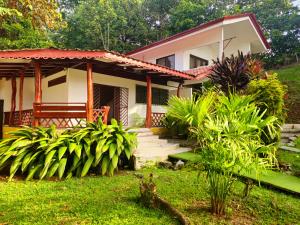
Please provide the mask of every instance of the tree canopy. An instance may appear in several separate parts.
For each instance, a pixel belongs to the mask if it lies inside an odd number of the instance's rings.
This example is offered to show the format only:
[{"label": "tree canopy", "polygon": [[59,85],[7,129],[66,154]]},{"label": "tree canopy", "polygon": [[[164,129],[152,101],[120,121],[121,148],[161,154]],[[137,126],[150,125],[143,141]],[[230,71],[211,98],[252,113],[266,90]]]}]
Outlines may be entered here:
[{"label": "tree canopy", "polygon": [[262,25],[265,34],[272,47],[272,52],[263,59],[271,65],[285,63],[292,58],[299,57],[300,47],[300,22],[299,7],[294,5],[295,0],[88,0],[84,1],[80,0],[0,0],[0,23],[1,41],[0,48],[14,48],[55,46],[65,48],[98,49],[106,49],[124,52],[137,48],[208,21],[227,15],[248,12],[254,13]]}]

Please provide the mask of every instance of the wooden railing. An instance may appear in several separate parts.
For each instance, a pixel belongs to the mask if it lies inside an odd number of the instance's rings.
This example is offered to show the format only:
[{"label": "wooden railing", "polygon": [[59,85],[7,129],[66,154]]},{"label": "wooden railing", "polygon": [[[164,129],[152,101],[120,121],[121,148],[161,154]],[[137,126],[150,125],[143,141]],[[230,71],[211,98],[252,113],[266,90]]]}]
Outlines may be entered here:
[{"label": "wooden railing", "polygon": [[108,120],[108,116],[110,108],[109,106],[103,106],[99,109],[93,109],[93,121],[96,122],[97,122],[100,117],[102,118],[102,122],[105,124],[107,124]]},{"label": "wooden railing", "polygon": [[33,126],[39,126],[48,127],[54,125],[59,128],[68,128],[76,126],[82,127],[85,125],[87,116],[86,110],[86,103],[33,103]]},{"label": "wooden railing", "polygon": [[164,116],[165,118],[165,113],[152,113],[152,127],[162,127],[164,126],[163,122]]},{"label": "wooden railing", "polygon": [[[11,126],[32,126],[32,125],[48,127],[54,124],[57,128],[68,128],[76,126],[85,127],[87,115],[86,110],[86,103],[33,103],[33,109],[27,110],[22,110],[21,117],[19,111],[15,111],[12,115],[11,122],[10,119],[10,112],[4,112],[4,124]],[[99,109],[93,109],[93,118],[96,122],[101,116],[103,123],[107,123],[110,107],[104,106]]]},{"label": "wooden railing", "polygon": [[4,115],[4,123],[5,125],[14,126],[18,126],[22,125],[27,126],[31,126],[32,124],[32,120],[33,110],[31,109],[27,109],[29,110],[23,110],[21,113],[21,117],[20,115],[20,111],[16,111],[12,114],[11,121],[10,120],[10,112],[5,112]]}]

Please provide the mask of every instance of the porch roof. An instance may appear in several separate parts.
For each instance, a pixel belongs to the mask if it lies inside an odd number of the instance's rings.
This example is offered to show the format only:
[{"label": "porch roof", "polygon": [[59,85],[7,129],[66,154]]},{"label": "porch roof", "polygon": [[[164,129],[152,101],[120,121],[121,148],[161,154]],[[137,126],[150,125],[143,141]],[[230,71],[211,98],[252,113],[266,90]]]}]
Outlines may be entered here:
[{"label": "porch roof", "polygon": [[185,73],[191,74],[195,76],[195,80],[201,81],[202,80],[203,80],[209,76],[212,70],[213,66],[202,66],[200,67],[184,71],[187,72]]},{"label": "porch roof", "polygon": [[86,63],[93,63],[93,72],[139,80],[144,80],[146,74],[151,75],[153,79],[153,82],[160,82],[170,80],[176,81],[185,80],[192,80],[196,78],[194,76],[185,72],[179,71],[155,64],[150,63],[128,57],[119,53],[102,50],[79,50],[63,49],[50,48],[46,49],[33,49],[11,50],[4,50],[0,51],[0,78],[3,77],[19,76],[21,72],[27,77],[34,76],[34,69],[33,62],[39,62],[41,65],[42,73],[45,77],[61,71],[66,68],[71,68],[85,70],[86,68]]}]

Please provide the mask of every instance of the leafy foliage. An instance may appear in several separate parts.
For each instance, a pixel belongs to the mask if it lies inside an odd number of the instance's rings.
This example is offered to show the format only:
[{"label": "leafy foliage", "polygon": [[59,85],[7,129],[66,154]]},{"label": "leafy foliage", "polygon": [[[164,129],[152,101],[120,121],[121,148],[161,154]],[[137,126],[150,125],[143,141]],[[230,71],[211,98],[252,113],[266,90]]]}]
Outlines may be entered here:
[{"label": "leafy foliage", "polygon": [[47,1],[49,0],[18,0],[14,1],[10,0],[0,0],[0,31],[1,35],[0,42],[0,49],[39,48],[48,47],[54,45],[50,39],[49,31],[56,30],[64,26],[64,22],[62,20],[61,15],[58,11],[58,7],[55,0]]},{"label": "leafy foliage", "polygon": [[247,90],[247,94],[254,96],[254,101],[256,105],[260,108],[261,112],[266,111],[265,116],[274,116],[278,118],[278,121],[281,125],[283,123],[285,118],[284,99],[286,92],[286,86],[281,83],[277,78],[277,73],[273,74],[267,75],[265,79],[253,80],[249,83]]},{"label": "leafy foliage", "polygon": [[250,55],[245,55],[239,51],[237,56],[231,55],[230,57],[226,57],[221,60],[219,59],[215,60],[213,65],[211,74],[209,76],[213,83],[220,86],[221,90],[227,93],[231,93],[242,90],[246,88],[251,79],[251,75],[250,71],[248,67],[248,62],[250,58]]},{"label": "leafy foliage", "polygon": [[27,180],[37,177],[40,179],[48,178],[56,175],[60,178],[69,178],[73,176],[83,177],[93,168],[100,168],[103,175],[107,173],[112,176],[117,167],[121,154],[125,154],[128,159],[131,157],[133,148],[135,147],[135,134],[128,134],[114,119],[111,125],[104,125],[100,119],[98,123],[89,123],[86,128],[79,130],[75,129],[66,131],[60,134],[54,127],[48,128],[32,128],[26,127],[12,133],[13,137],[0,142],[0,167],[4,169],[5,165],[10,167],[10,178],[11,180],[18,171],[27,175]]},{"label": "leafy foliage", "polygon": [[254,100],[252,96],[242,96],[235,94],[226,95],[221,93],[209,92],[196,102],[190,102],[187,104],[185,99],[176,99],[171,101],[167,112],[190,126],[189,130],[192,136],[196,137],[202,164],[207,174],[208,179],[209,193],[211,197],[212,209],[212,213],[224,214],[226,201],[231,189],[231,186],[235,180],[233,176],[236,172],[238,174],[255,168],[258,174],[261,169],[273,166],[275,159],[274,153],[275,149],[274,144],[266,145],[261,136],[267,129],[270,136],[266,137],[274,138],[278,128],[276,124],[277,118],[273,116],[265,116],[266,111],[262,112],[253,102]]}]

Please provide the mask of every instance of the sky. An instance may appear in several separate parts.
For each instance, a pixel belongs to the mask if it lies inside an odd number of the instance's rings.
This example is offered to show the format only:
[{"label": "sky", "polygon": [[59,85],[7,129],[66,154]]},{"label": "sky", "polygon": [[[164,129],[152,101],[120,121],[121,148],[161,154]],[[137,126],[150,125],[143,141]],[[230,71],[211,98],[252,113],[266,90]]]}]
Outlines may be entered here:
[{"label": "sky", "polygon": [[300,0],[297,0],[293,3],[296,5],[300,7]]}]

